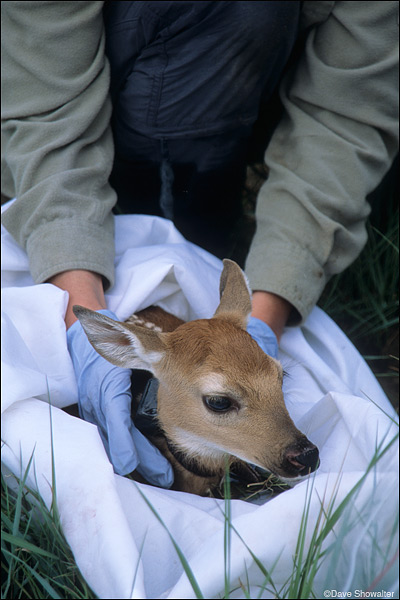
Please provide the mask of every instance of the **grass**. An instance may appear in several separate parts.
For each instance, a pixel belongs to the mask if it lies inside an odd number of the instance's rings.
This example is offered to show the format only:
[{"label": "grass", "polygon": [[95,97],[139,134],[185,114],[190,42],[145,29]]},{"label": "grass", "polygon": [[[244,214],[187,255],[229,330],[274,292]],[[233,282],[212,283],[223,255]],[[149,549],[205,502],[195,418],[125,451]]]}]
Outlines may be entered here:
[{"label": "grass", "polygon": [[[375,531],[376,503],[375,493],[380,486],[377,480],[366,504],[355,509],[357,496],[370,475],[376,477],[375,468],[398,441],[398,434],[388,441],[384,439],[378,446],[365,472],[342,500],[338,501],[339,477],[330,496],[319,499],[320,507],[314,523],[310,523],[312,497],[314,493],[314,475],[308,480],[298,537],[293,559],[293,568],[286,581],[279,586],[274,580],[274,571],[280,556],[268,570],[247,545],[232,522],[229,472],[225,479],[225,501],[220,507],[224,520],[224,592],[222,598],[236,597],[239,587],[244,598],[261,598],[266,592],[278,599],[322,598],[323,589],[336,589],[335,572],[345,553],[344,548],[349,541],[354,548],[353,557],[346,566],[346,581],[340,588],[346,590],[362,589],[371,591],[383,589],[397,580],[398,543],[397,538],[398,515],[393,515],[393,527],[385,548],[381,547],[379,536]],[[87,586],[75,564],[59,524],[55,494],[51,509],[47,509],[38,494],[25,486],[31,462],[23,478],[11,492],[2,475],[2,598],[97,598]],[[231,579],[232,540],[235,535],[243,543],[264,581],[258,585],[258,596],[254,595],[254,586],[248,573],[238,584]],[[167,532],[196,598],[205,598],[187,559],[155,508],[138,486],[139,492],[152,513]],[[357,548],[366,544],[371,548],[369,578],[365,574],[365,554],[358,558]]]},{"label": "grass", "polygon": [[53,499],[49,510],[37,492],[27,487],[26,482],[32,463],[32,456],[23,477],[19,481],[13,474],[1,475],[1,539],[2,599],[39,599],[51,598],[58,599],[87,599],[96,597],[87,585],[78,568],[62,531],[58,514],[54,472],[52,485]]},{"label": "grass", "polygon": [[[336,503],[336,490],[328,501],[321,502],[321,506],[318,516],[316,525],[313,530],[310,543],[306,549],[304,543],[308,517],[308,501],[306,504],[298,539],[294,562],[294,574],[291,578],[282,598],[311,598],[318,597],[314,589],[316,576],[323,562],[328,559],[330,563],[328,573],[332,572],[334,564],[343,550],[344,537],[351,535],[357,523],[349,518],[353,503],[367,478],[379,462],[398,440],[398,434],[388,444],[382,442],[376,450],[375,454],[365,472],[341,502]],[[353,587],[360,587],[366,589],[379,580],[382,573],[376,573],[373,581],[366,581],[364,577],[355,582]],[[394,537],[392,535],[389,549],[395,556],[398,551]],[[335,532],[335,540],[326,547],[323,545],[330,535]],[[368,512],[373,511],[374,491],[367,507]],[[378,553],[379,544],[377,539],[372,534],[373,545]],[[340,519],[343,520],[342,529],[335,531]],[[390,560],[386,555],[384,559],[385,568]],[[330,589],[338,587],[337,582],[333,581]],[[310,479],[310,489],[312,490],[313,479]],[[345,589],[351,589],[350,581]],[[354,545],[358,544],[355,539]]]},{"label": "grass", "polygon": [[369,198],[371,206],[371,214],[367,224],[368,242],[358,258],[344,273],[332,278],[325,289],[319,304],[338,324],[362,354],[378,379],[395,408],[398,410],[399,386],[399,332],[398,328],[399,292],[399,247],[398,158],[381,184]]},{"label": "grass", "polygon": [[[25,477],[18,482],[12,474],[4,478],[2,473],[1,492],[2,516],[2,555],[1,559],[2,575],[2,598],[16,599],[43,598],[95,598],[79,571],[61,529],[55,506],[49,511],[40,496],[34,491],[25,486]],[[7,478],[12,478],[14,491],[7,485]]]},{"label": "grass", "polygon": [[[377,195],[368,226],[368,243],[357,261],[345,272],[330,281],[319,304],[339,325],[365,357],[394,405],[398,407],[398,234],[398,202],[395,187],[392,183]],[[55,499],[49,510],[35,491],[25,488],[27,473],[19,482],[11,475],[2,478],[2,598],[95,598],[78,570],[60,527]],[[308,510],[312,487],[307,496],[292,571],[284,587],[277,590],[273,578],[273,565],[269,572],[256,556],[252,556],[264,579],[259,596],[267,589],[278,598],[306,598],[321,597],[315,589],[316,576],[326,561],[330,561],[332,572],[339,561],[344,541],[351,534],[355,521],[349,515],[354,499],[365,481],[366,473],[357,485],[339,505],[335,505],[333,497],[326,507],[321,499],[321,510],[309,545],[305,544],[309,516]],[[230,559],[232,536],[237,535],[230,517],[230,488],[227,482],[224,519],[225,537],[224,551],[225,563],[225,598],[231,594]],[[374,590],[396,566],[395,533],[398,523],[394,515],[393,534],[385,556],[379,556],[380,567],[374,570],[374,579],[368,583]],[[202,593],[184,557],[175,541],[171,539],[197,597],[202,598]],[[367,472],[372,472],[378,461],[383,458],[387,449],[379,447]],[[250,582],[244,580],[240,585],[243,596],[250,598]],[[336,535],[336,540],[325,544],[340,522],[344,525]],[[366,535],[374,541],[373,522],[366,525]],[[12,487],[7,485],[13,479]]]},{"label": "grass", "polygon": [[375,339],[380,345],[384,345],[387,332],[391,331],[398,323],[398,273],[397,264],[399,251],[398,246],[398,210],[394,214],[388,229],[384,234],[371,224],[367,224],[368,242],[362,254],[349,269],[339,276],[335,277],[327,288],[321,302],[321,307],[336,320],[347,323],[347,335],[356,341],[367,337]]},{"label": "grass", "polygon": [[349,269],[331,280],[325,290],[319,304],[338,324],[362,354],[381,384],[393,405],[398,409],[398,383],[399,371],[398,367],[399,357],[398,318],[399,298],[398,294],[399,210],[397,206],[388,220],[385,228],[382,232],[371,222],[367,224],[368,241],[362,253]]}]

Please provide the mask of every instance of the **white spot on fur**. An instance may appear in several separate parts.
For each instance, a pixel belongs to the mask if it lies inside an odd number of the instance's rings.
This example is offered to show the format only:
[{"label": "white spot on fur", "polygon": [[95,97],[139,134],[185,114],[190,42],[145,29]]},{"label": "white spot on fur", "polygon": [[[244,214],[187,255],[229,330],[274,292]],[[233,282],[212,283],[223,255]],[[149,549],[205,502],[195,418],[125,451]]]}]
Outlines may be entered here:
[{"label": "white spot on fur", "polygon": [[134,314],[125,321],[128,323],[130,323],[134,325],[138,325],[154,331],[162,333],[162,328],[149,321],[146,321]]},{"label": "white spot on fur", "polygon": [[201,389],[203,394],[208,395],[212,394],[219,395],[223,395],[227,394],[227,390],[226,381],[225,377],[219,373],[209,373],[200,380]]}]

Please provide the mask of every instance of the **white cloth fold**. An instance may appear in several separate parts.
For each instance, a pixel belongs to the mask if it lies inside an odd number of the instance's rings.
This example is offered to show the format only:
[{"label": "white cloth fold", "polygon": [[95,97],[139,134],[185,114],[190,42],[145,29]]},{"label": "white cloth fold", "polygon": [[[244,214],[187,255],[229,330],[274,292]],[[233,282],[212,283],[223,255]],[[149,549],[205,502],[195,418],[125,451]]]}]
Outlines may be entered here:
[{"label": "white cloth fold", "polygon": [[[72,365],[67,349],[64,322],[67,294],[51,285],[34,285],[29,274],[27,256],[2,228],[2,325],[3,347],[2,461],[16,475],[23,473],[33,452],[34,459],[27,484],[39,491],[49,507],[52,499],[52,455],[55,463],[57,501],[63,529],[82,574],[99,598],[192,598],[196,596],[171,542],[171,535],[184,553],[206,599],[224,594],[224,502],[138,484],[113,474],[96,428],[59,410],[76,401],[77,392]],[[398,431],[395,412],[365,362],[347,338],[322,311],[316,307],[303,327],[285,330],[279,356],[289,374],[283,382],[288,409],[297,426],[320,448],[321,466],[312,478],[260,505],[235,499],[231,504],[230,598],[258,597],[265,578],[249,549],[271,573],[277,591],[282,590],[293,569],[293,560],[304,507],[309,497],[309,526],[305,545],[310,542],[313,525],[317,522],[322,502],[326,510],[336,493],[336,507],[363,476],[377,449],[388,444]],[[137,310],[156,303],[185,320],[212,316],[218,302],[221,261],[183,239],[168,220],[146,216],[117,216],[116,221],[116,284],[107,294],[108,307],[122,320]],[[393,551],[392,529],[397,508],[397,456],[395,443],[370,472],[324,544],[325,549],[338,537],[341,550],[340,557],[331,552],[317,573],[315,588],[320,595],[324,589],[366,589],[383,570]],[[391,569],[377,585],[396,586]],[[150,509],[142,493],[158,513],[168,532]],[[273,597],[273,591],[264,591],[260,597]],[[374,560],[374,572],[367,568]]]}]

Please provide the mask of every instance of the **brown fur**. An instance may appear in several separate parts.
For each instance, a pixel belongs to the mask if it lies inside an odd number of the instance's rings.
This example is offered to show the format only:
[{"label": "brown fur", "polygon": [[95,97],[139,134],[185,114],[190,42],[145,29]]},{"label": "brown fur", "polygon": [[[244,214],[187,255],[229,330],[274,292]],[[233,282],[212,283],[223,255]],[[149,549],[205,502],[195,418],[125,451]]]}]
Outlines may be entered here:
[{"label": "brown fur", "polygon": [[[74,309],[95,349],[112,363],[122,367],[148,369],[159,381],[157,418],[163,433],[151,439],[172,463],[175,475],[174,489],[205,495],[218,484],[224,474],[227,464],[254,464],[282,477],[296,477],[299,472],[293,457],[315,448],[294,425],[286,409],[282,392],[282,367],[276,360],[265,354],[246,331],[246,322],[251,306],[250,295],[244,275],[233,261],[224,261],[224,268],[221,278],[221,300],[213,318],[196,320],[186,323],[157,307],[151,307],[135,315],[124,324],[79,306]],[[224,412],[218,412],[207,404],[210,398],[214,402],[216,398],[229,398],[230,408]]]}]

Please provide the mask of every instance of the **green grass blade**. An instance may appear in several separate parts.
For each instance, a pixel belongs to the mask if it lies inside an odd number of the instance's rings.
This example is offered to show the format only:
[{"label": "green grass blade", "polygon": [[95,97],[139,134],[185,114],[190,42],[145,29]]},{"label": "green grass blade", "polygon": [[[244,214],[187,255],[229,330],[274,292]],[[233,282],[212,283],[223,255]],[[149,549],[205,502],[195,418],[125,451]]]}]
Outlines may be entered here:
[{"label": "green grass blade", "polygon": [[232,520],[231,515],[231,491],[228,459],[226,457],[224,485],[224,530],[224,581],[225,593],[224,598],[229,598],[230,594],[230,584],[231,574],[230,570],[231,560],[231,524]]},{"label": "green grass blade", "polygon": [[195,598],[204,599],[203,595],[187,560],[182,551],[165,524],[161,517],[137,484],[135,484],[137,489],[145,502],[151,511],[160,523],[164,529],[167,533],[172,543],[181,563],[184,570],[188,578],[193,590],[197,597]]},{"label": "green grass blade", "polygon": [[36,545],[17,535],[13,535],[6,532],[2,532],[2,540],[9,543],[13,546],[31,553],[46,557],[46,558],[57,559],[57,556],[47,551],[40,548]]}]

